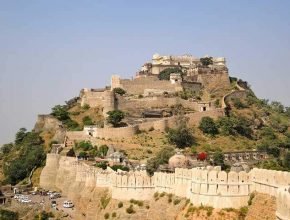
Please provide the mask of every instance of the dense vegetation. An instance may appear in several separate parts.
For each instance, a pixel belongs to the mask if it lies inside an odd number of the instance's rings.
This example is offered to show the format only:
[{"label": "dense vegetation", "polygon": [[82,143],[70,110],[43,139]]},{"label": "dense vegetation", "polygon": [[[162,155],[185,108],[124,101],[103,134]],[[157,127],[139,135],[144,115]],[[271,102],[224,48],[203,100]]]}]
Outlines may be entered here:
[{"label": "dense vegetation", "polygon": [[19,218],[18,213],[8,210],[4,209],[1,208],[0,211],[0,220],[18,220]]},{"label": "dense vegetation", "polygon": [[170,157],[174,155],[174,148],[166,147],[168,148],[164,148],[158,152],[156,156],[152,158],[147,161],[147,165],[146,169],[148,174],[151,175],[157,170],[159,166],[163,164],[167,164]]},{"label": "dense vegetation", "polygon": [[91,142],[89,141],[80,141],[80,142],[75,144],[74,148],[74,152],[75,150],[77,156],[82,157],[101,157],[105,157],[109,148],[108,147],[107,145],[93,146]]},{"label": "dense vegetation", "polygon": [[121,121],[123,120],[125,116],[124,112],[123,112],[119,110],[115,110],[107,112],[108,115],[107,122],[111,124],[115,127],[118,127],[119,126]]},{"label": "dense vegetation", "polygon": [[174,145],[179,148],[191,147],[195,142],[194,138],[192,134],[192,131],[187,127],[185,123],[183,123],[176,129],[169,129],[167,136],[168,140],[168,142]]},{"label": "dense vegetation", "polygon": [[[54,116],[63,123],[68,130],[76,131],[77,130],[82,130],[82,127],[75,121],[71,119],[70,114],[68,111],[69,110],[69,106],[67,105],[56,105],[56,106],[52,108],[52,113],[50,114]],[[88,122],[88,118],[85,118],[84,121],[87,122]]]},{"label": "dense vegetation", "polygon": [[211,57],[203,57],[205,58],[200,58],[200,62],[201,62],[203,66],[207,66],[213,64],[213,58]]},{"label": "dense vegetation", "polygon": [[114,88],[113,90],[115,94],[123,95],[127,93],[126,92],[124,89],[117,87],[119,88]]},{"label": "dense vegetation", "polygon": [[175,73],[180,73],[182,75],[183,73],[181,69],[182,68],[167,68],[165,69],[159,73],[158,78],[161,80],[170,80],[170,74]]},{"label": "dense vegetation", "polygon": [[1,149],[1,157],[4,161],[4,165],[3,170],[6,178],[5,181],[6,182],[14,185],[15,184],[29,176],[29,175],[33,169],[43,165],[45,158],[45,154],[43,145],[43,141],[39,134],[34,132],[27,132],[26,128],[22,128],[17,132],[14,143],[6,144]]}]

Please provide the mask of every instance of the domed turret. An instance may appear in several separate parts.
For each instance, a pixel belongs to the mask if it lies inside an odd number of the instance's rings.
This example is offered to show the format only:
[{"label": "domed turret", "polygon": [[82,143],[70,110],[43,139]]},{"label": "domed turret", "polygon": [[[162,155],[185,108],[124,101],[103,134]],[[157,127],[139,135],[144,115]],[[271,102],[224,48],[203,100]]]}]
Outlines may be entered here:
[{"label": "domed turret", "polygon": [[179,152],[178,152],[170,158],[168,164],[169,164],[169,168],[173,169],[176,168],[185,168],[187,166],[188,162],[187,158],[182,154]]}]

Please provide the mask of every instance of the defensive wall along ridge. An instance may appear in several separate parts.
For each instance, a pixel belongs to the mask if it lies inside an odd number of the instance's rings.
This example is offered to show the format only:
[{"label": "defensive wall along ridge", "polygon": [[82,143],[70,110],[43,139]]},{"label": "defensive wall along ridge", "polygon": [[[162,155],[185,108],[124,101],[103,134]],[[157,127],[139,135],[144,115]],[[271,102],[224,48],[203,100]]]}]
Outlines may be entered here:
[{"label": "defensive wall along ridge", "polygon": [[[78,140],[83,136],[93,135],[92,136],[97,138],[112,139],[116,138],[118,139],[131,137],[138,133],[138,131],[148,131],[151,129],[157,130],[163,132],[168,128],[175,128],[177,125],[176,121],[178,120],[178,116],[173,116],[168,118],[163,118],[159,120],[149,122],[145,122],[138,124],[125,127],[115,128],[110,127],[100,128],[89,126],[85,127],[83,132],[67,132],[67,136],[68,136],[72,139]],[[184,115],[188,120],[188,125],[190,126],[197,125],[202,118],[202,117],[209,116],[215,119],[219,117],[224,115],[224,109],[213,109],[213,110],[201,112],[197,112]]]},{"label": "defensive wall along ridge", "polygon": [[150,200],[155,192],[165,192],[189,199],[195,206],[206,205],[216,208],[238,208],[247,205],[250,193],[255,191],[268,194],[277,198],[277,218],[282,220],[290,218],[290,195],[289,191],[290,179],[290,172],[277,171],[253,168],[249,173],[243,172],[229,172],[221,171],[217,168],[211,167],[204,169],[199,168],[187,169],[176,168],[174,173],[166,173],[156,172],[151,178],[144,172],[115,172],[111,170],[104,171],[98,168],[90,166],[78,161],[72,157],[66,157],[55,154],[47,154],[47,161],[40,177],[40,186],[46,189],[56,189],[61,190],[63,194],[73,198],[78,194],[89,188],[104,187],[109,189],[113,199],[124,200],[137,199]]}]

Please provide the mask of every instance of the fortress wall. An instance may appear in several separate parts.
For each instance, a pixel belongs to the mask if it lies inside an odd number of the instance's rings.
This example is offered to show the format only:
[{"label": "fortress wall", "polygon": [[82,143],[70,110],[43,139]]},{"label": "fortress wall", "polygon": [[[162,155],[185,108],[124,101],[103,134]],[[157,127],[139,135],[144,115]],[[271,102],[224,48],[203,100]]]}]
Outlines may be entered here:
[{"label": "fortress wall", "polygon": [[197,112],[190,114],[189,114],[185,116],[189,118],[188,124],[191,126],[194,125],[198,125],[202,118],[203,117],[210,117],[214,119],[218,119],[216,118],[224,116],[224,110],[222,109],[213,109],[213,110],[201,112]]},{"label": "fortress wall", "polygon": [[72,199],[79,199],[81,192],[89,192],[97,188],[102,187],[109,188],[112,194],[112,198],[122,200],[138,199],[149,200],[153,197],[154,192],[164,192],[171,193],[178,196],[190,199],[195,206],[206,205],[216,208],[237,208],[247,205],[250,193],[254,191],[271,195],[277,197],[277,219],[289,219],[290,195],[289,191],[290,179],[290,172],[285,172],[259,169],[255,168],[248,173],[244,172],[227,172],[214,169],[201,170],[197,168],[191,169],[176,169],[174,173],[164,173],[156,172],[152,178],[143,173],[139,172],[131,172],[123,174],[113,172],[101,171],[98,169],[77,161],[72,157],[66,157],[55,154],[48,154],[46,165],[43,170],[40,177],[40,186],[47,189],[58,189],[65,195]]},{"label": "fortress wall", "polygon": [[272,170],[260,169],[255,168],[250,171],[250,176],[252,184],[251,191],[256,191],[262,193],[269,194],[269,195],[277,197],[277,192],[280,186],[281,187],[282,187],[286,185],[290,185],[290,173],[288,172],[276,171]]},{"label": "fortress wall", "polygon": [[153,178],[146,175],[146,176],[143,175],[137,172],[133,173],[135,174],[124,175],[120,174],[112,174],[112,199],[127,200],[133,199],[140,200],[149,200],[154,197],[153,196],[155,187],[154,188],[154,183]]},{"label": "fortress wall", "polygon": [[59,168],[59,164],[60,156],[57,154],[47,154],[46,161],[46,165],[43,169],[40,176],[40,186],[43,188],[47,189],[51,189],[55,188],[56,178],[57,173]]},{"label": "fortress wall", "polygon": [[147,89],[165,90],[173,93],[177,91],[181,86],[177,84],[171,84],[171,82],[166,80],[159,80],[157,77],[153,76],[151,77],[147,76],[149,77],[136,78],[132,80],[126,79],[120,79],[120,81],[119,86],[125,90],[126,90],[127,94],[140,94],[140,95],[144,94],[144,90]]},{"label": "fortress wall", "polygon": [[161,193],[163,192],[170,193],[174,194],[175,192],[175,175],[172,173],[167,173],[158,172],[154,173],[154,179],[155,191]]},{"label": "fortress wall", "polygon": [[76,175],[77,162],[76,159],[73,157],[68,157],[62,156],[60,159],[59,168],[57,172],[56,178],[55,187],[61,190],[64,195],[66,195],[69,191],[69,187],[74,181],[75,183]]},{"label": "fortress wall", "polygon": [[67,136],[68,140],[73,140],[77,141],[86,140],[90,138],[86,135],[84,131],[67,131],[66,134],[66,138]]},{"label": "fortress wall", "polygon": [[277,194],[277,207],[276,214],[277,220],[289,220],[290,218],[290,190],[289,186],[287,187],[282,187],[278,189]]},{"label": "fortress wall", "polygon": [[239,99],[243,98],[246,98],[248,93],[248,91],[246,90],[237,90],[239,91],[234,91],[225,96],[224,100],[227,104],[231,99],[237,98]]},{"label": "fortress wall", "polygon": [[[137,130],[142,130],[149,131],[152,127],[156,130],[163,132],[168,128],[175,128],[177,125],[178,116],[171,116],[173,117],[164,118],[154,121],[141,123],[137,125],[125,127],[115,128],[110,127],[108,128],[96,128],[96,132],[93,133],[94,137],[108,139],[119,139],[131,137],[135,135],[139,131]],[[224,115],[224,109],[213,109],[211,110],[202,112],[198,112],[187,114],[184,116],[189,119],[187,120],[189,126],[194,126],[198,125],[201,119],[206,116],[211,117],[215,119]],[[71,131],[66,134],[69,140],[76,141],[84,140],[88,140],[91,138],[83,131]]]},{"label": "fortress wall", "polygon": [[157,97],[147,97],[138,99],[134,98],[128,99],[127,97],[119,96],[118,97],[118,103],[117,105],[119,110],[126,111],[131,111],[135,112],[137,108],[141,110],[145,109],[158,108],[169,108],[172,106],[180,104],[185,108],[197,111],[200,111],[199,106],[197,102],[182,99],[179,97],[165,97],[161,96]]},{"label": "fortress wall", "polygon": [[228,73],[225,71],[221,71],[223,72],[215,73],[206,73],[198,74],[197,81],[201,83],[208,91],[216,91],[222,89],[229,88],[230,86],[230,82]]},{"label": "fortress wall", "polygon": [[250,185],[249,178],[248,174],[243,171],[238,173],[236,172],[231,172],[227,173],[224,171],[210,170],[206,170],[192,169],[192,183],[191,188],[192,192],[190,197],[191,201],[194,205],[206,205],[211,206],[217,208],[230,208],[228,207],[237,208],[247,205],[247,202],[249,198],[249,193]]},{"label": "fortress wall", "polygon": [[102,110],[105,117],[108,115],[106,113],[115,109],[115,97],[113,92],[109,90],[100,91],[96,91],[86,90],[87,91],[83,91],[80,96],[81,100],[81,105],[82,107],[87,104],[91,107],[102,107]]},{"label": "fortress wall", "polygon": [[82,107],[87,104],[91,107],[97,107],[102,106],[103,102],[104,98],[105,100],[105,95],[103,91],[100,92],[96,91],[84,91],[82,95],[80,96],[81,98],[81,105]]},{"label": "fortress wall", "polygon": [[127,126],[129,127],[111,128],[97,128],[95,133],[95,137],[107,139],[114,138],[116,138],[120,139],[134,136],[137,132],[138,130],[138,126]]}]

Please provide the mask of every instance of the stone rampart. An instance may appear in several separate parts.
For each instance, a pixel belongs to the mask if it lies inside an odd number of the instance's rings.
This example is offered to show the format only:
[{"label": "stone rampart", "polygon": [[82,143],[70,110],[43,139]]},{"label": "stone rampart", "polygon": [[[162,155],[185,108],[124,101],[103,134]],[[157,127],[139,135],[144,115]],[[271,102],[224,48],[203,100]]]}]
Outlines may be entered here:
[{"label": "stone rampart", "polygon": [[[119,139],[131,137],[138,133],[138,131],[148,131],[152,128],[159,131],[164,132],[168,128],[175,128],[177,125],[178,116],[172,116],[174,117],[164,118],[154,121],[141,123],[136,125],[125,127],[115,128],[111,127],[103,128],[98,128],[96,127],[89,129],[92,136],[97,138],[112,139]],[[197,112],[184,115],[188,120],[188,125],[191,126],[197,125],[203,117],[208,116],[214,119],[218,119],[217,118],[224,115],[223,109],[213,109],[213,110],[201,112]],[[88,130],[87,128],[80,132],[68,132],[68,139],[77,141],[83,139],[89,139]]]},{"label": "stone rampart", "polygon": [[104,187],[109,189],[114,199],[125,200],[135,199],[150,200],[153,196],[154,192],[165,192],[189,199],[195,206],[204,205],[211,206],[215,208],[238,208],[247,205],[250,193],[255,192],[265,193],[277,197],[277,218],[282,220],[289,219],[290,195],[289,189],[290,181],[290,173],[278,171],[259,169],[255,168],[248,173],[243,171],[226,173],[217,169],[199,169],[201,168],[185,169],[177,168],[174,173],[166,173],[156,172],[153,177],[146,176],[146,173],[138,172],[120,173],[109,170],[103,171],[98,168],[90,166],[71,157],[63,157],[56,154],[48,154],[46,165],[41,174],[40,179],[40,186],[47,189],[60,189],[64,195],[74,197],[79,192],[83,190]]},{"label": "stone rampart", "polygon": [[152,90],[158,90],[162,89],[163,90],[171,93],[175,93],[177,91],[182,91],[182,89],[181,85],[177,83],[173,84],[172,85],[170,81],[164,80],[160,80],[155,76],[151,76],[139,78],[131,79],[133,80],[127,79],[121,79],[117,76],[113,76],[115,80],[112,80],[112,83],[111,88],[113,89],[119,87],[123,88],[126,92],[127,94],[142,95],[143,95],[145,90],[147,89]]},{"label": "stone rampart", "polygon": [[275,171],[273,170],[259,169],[255,168],[250,171],[250,176],[252,184],[252,187],[251,191],[255,191],[271,195],[277,197],[277,192],[279,188],[284,186],[286,185],[290,185],[290,172]]},{"label": "stone rampart", "polygon": [[287,187],[281,187],[277,192],[277,209],[276,214],[277,220],[289,220],[290,218],[290,188],[289,186]]}]

